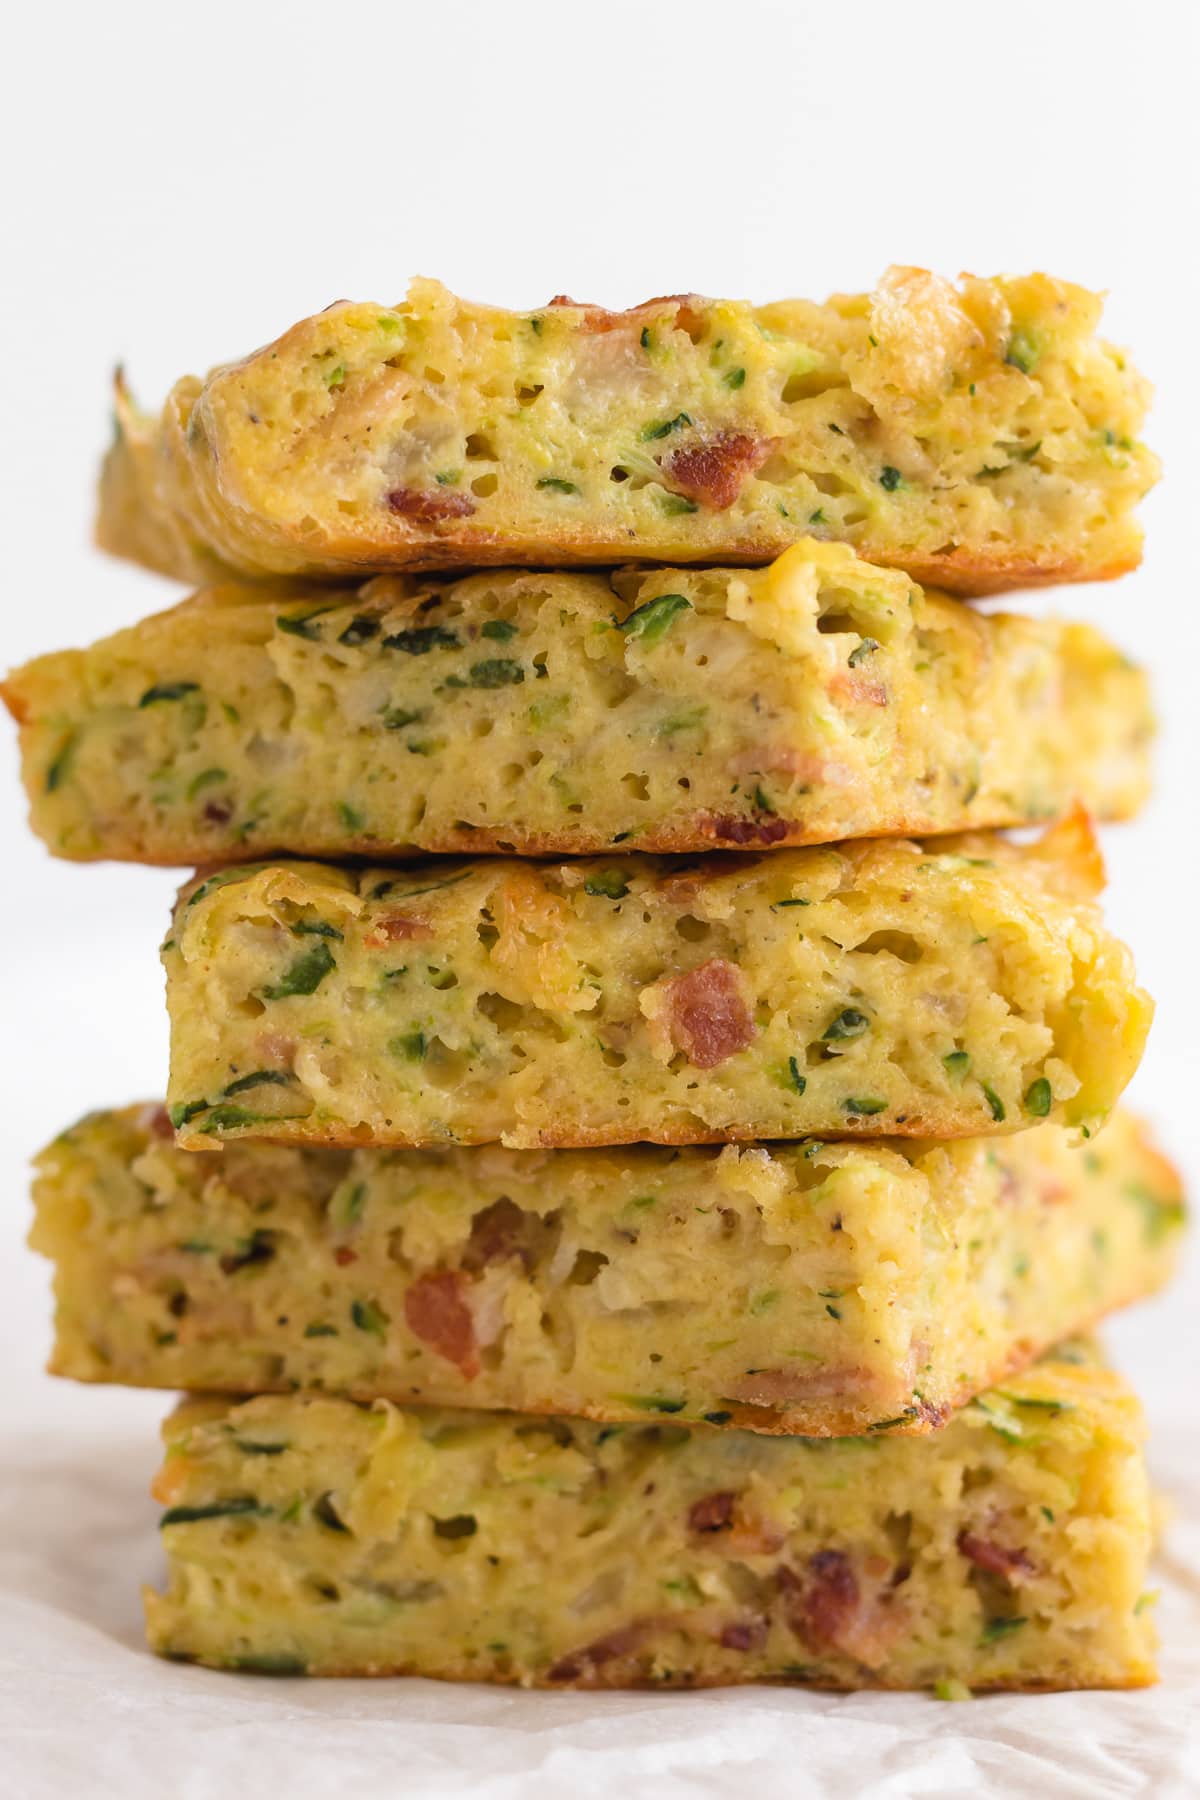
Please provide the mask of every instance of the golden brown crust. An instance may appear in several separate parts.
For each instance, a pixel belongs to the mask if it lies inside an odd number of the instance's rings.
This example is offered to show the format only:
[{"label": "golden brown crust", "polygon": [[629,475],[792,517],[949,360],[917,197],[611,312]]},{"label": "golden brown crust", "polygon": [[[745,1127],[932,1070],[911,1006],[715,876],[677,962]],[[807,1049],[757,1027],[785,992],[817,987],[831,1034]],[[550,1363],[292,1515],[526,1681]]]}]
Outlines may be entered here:
[{"label": "golden brown crust", "polygon": [[867,541],[855,545],[857,554],[882,566],[903,568],[918,584],[941,588],[962,598],[978,598],[1018,589],[1088,581],[1108,581],[1138,568],[1143,557],[1140,538],[1127,555],[1098,564],[1090,563],[1081,557],[1047,556],[1036,562],[1012,552],[985,559],[958,547],[943,557],[907,556],[901,561],[881,546]]},{"label": "golden brown crust", "polygon": [[[710,820],[689,829],[647,828],[635,841],[615,846],[609,837],[588,833],[585,827],[559,833],[508,833],[487,827],[422,834],[420,844],[401,843],[381,845],[378,839],[339,837],[338,842],[289,836],[286,842],[267,840],[241,845],[221,845],[217,854],[211,842],[181,841],[171,857],[154,854],[134,832],[122,837],[118,827],[106,828],[105,847],[90,854],[76,850],[55,852],[68,860],[84,863],[128,862],[150,867],[210,869],[276,859],[376,861],[381,857],[466,856],[514,856],[534,859],[636,853],[649,855],[746,854],[762,847],[718,836]],[[928,814],[913,813],[870,824],[870,838],[930,838],[960,831],[1017,829],[1028,824],[1054,824],[1043,815],[1036,820],[998,810],[973,811],[970,819],[950,826]],[[788,828],[770,841],[770,850],[824,846],[832,841],[828,827],[806,829],[801,821],[771,820]],[[1128,809],[1105,812],[1105,823],[1121,822],[1135,815]],[[1073,817],[1074,807],[1062,817]]]},{"label": "golden brown crust", "polygon": [[26,726],[30,721],[31,715],[25,699],[20,690],[18,683],[13,680],[10,674],[10,678],[0,679],[0,700],[18,726]]},{"label": "golden brown crust", "polygon": [[[423,1678],[455,1683],[478,1683],[552,1691],[686,1691],[751,1686],[788,1687],[835,1693],[865,1691],[912,1691],[905,1683],[887,1680],[863,1666],[853,1682],[842,1683],[826,1678],[811,1680],[789,1677],[739,1676],[733,1673],[717,1677],[690,1677],[677,1672],[659,1679],[605,1673],[602,1669],[568,1682],[539,1678],[524,1681],[495,1665],[486,1669],[466,1661],[435,1671],[414,1662],[384,1666],[339,1665],[306,1671],[307,1678],[348,1679]],[[1144,1674],[1132,1674],[1120,1679],[1088,1670],[1058,1681],[1020,1682],[1001,1680],[977,1682],[972,1693],[1046,1693],[1097,1690],[1126,1691],[1156,1685],[1158,1672],[1150,1667]],[[175,1655],[170,1659],[228,1671],[230,1663],[204,1657]],[[274,1673],[242,1669],[243,1673]]]},{"label": "golden brown crust", "polygon": [[[633,557],[633,544],[619,550],[608,537],[566,533],[544,534],[535,549],[526,549],[500,533],[465,526],[462,520],[450,521],[445,536],[437,525],[418,532],[396,520],[394,550],[362,549],[353,538],[322,540],[322,556],[338,565],[332,572],[307,572],[304,580],[336,584],[389,569],[420,575],[499,567],[558,568],[656,567]],[[1111,580],[1138,567],[1142,559],[1140,539],[1131,544],[1129,554],[1097,564],[1082,557],[1048,553],[1037,559],[1012,549],[998,551],[986,558],[959,545],[942,557],[903,552],[863,537],[851,546],[863,560],[903,571],[919,584],[937,588],[962,598],[978,598],[1018,589],[1087,581]],[[738,566],[759,566],[775,561],[796,539],[780,535],[721,539],[720,563]],[[99,547],[139,563],[149,561],[143,546],[130,551],[121,539],[97,531]],[[714,555],[707,546],[689,555],[686,547],[672,546],[667,562],[709,564]],[[300,550],[312,548],[300,533],[276,526],[275,535]],[[154,562],[159,571],[179,578],[181,572],[165,558]],[[206,563],[184,578],[204,578],[210,571]],[[436,544],[429,544],[430,528],[437,534]]]},{"label": "golden brown crust", "polygon": [[[256,1143],[320,1146],[332,1148],[437,1148],[429,1137],[414,1138],[365,1126],[317,1125],[304,1118],[290,1117],[286,1134],[274,1134],[262,1123],[245,1130],[231,1129],[199,1141],[193,1136],[176,1135],[178,1148],[204,1154],[245,1137]],[[512,1148],[533,1149],[606,1148],[630,1144],[629,1131],[615,1125],[610,1129],[522,1132],[499,1140]],[[732,1126],[715,1130],[665,1129],[642,1133],[638,1140],[668,1147],[760,1142],[761,1133]],[[978,1134],[978,1127],[946,1129],[945,1121],[928,1115],[895,1115],[889,1122],[888,1135],[907,1138],[954,1139]],[[869,1115],[823,1131],[822,1136],[832,1141],[879,1137],[878,1121]],[[999,1136],[1024,1127],[1019,1118],[988,1133]],[[458,1132],[453,1141],[461,1145],[492,1142],[492,1138],[473,1139]]]}]

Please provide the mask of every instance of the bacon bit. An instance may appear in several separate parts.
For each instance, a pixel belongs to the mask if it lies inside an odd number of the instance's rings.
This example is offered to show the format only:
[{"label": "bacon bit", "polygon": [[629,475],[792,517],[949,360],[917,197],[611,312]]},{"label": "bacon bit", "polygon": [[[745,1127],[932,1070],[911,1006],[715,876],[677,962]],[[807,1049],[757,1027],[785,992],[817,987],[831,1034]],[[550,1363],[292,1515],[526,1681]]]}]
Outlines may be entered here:
[{"label": "bacon bit", "polygon": [[809,1558],[805,1579],[783,1564],[776,1573],[788,1625],[812,1650],[835,1649],[873,1669],[882,1666],[896,1638],[907,1629],[907,1615],[899,1602],[893,1600],[890,1586],[885,1597],[864,1602],[850,1558],[840,1550],[824,1550]]},{"label": "bacon bit", "polygon": [[463,1296],[463,1290],[467,1285],[460,1270],[448,1270],[423,1275],[407,1289],[404,1298],[405,1320],[413,1334],[438,1354],[455,1365],[467,1380],[473,1379],[480,1371],[472,1313]]},{"label": "bacon bit", "polygon": [[552,1681],[571,1682],[586,1678],[598,1668],[635,1650],[647,1631],[650,1621],[635,1621],[628,1625],[618,1628],[587,1646],[566,1655],[554,1663],[547,1672],[547,1678]]},{"label": "bacon bit", "polygon": [[860,1606],[859,1588],[849,1557],[841,1550],[823,1550],[815,1553],[808,1561],[808,1579],[802,1581],[786,1564],[779,1570],[779,1585],[784,1595],[789,1622],[794,1630],[814,1647],[838,1647]]},{"label": "bacon bit", "polygon": [[1019,1548],[1008,1548],[990,1539],[984,1538],[964,1529],[958,1533],[957,1546],[962,1555],[977,1566],[990,1573],[1014,1582],[1034,1571],[1035,1565],[1026,1552]]},{"label": "bacon bit", "polygon": [[767,1639],[768,1625],[766,1618],[755,1617],[748,1620],[732,1622],[721,1630],[718,1641],[723,1648],[740,1651],[752,1651],[761,1648]]},{"label": "bacon bit", "polygon": [[205,820],[216,825],[224,825],[232,818],[233,808],[232,803],[227,800],[211,800],[203,806],[202,815]]},{"label": "bacon bit", "polygon": [[702,335],[707,319],[705,310],[709,303],[700,295],[692,293],[657,297],[644,302],[639,310],[645,310],[675,304],[674,325],[695,339]]},{"label": "bacon bit", "polygon": [[729,1529],[733,1522],[735,1496],[732,1491],[716,1491],[693,1503],[688,1512],[688,1529],[694,1533],[713,1533]]},{"label": "bacon bit", "polygon": [[630,313],[611,310],[591,303],[579,302],[565,295],[557,295],[549,303],[550,308],[571,308],[579,311],[582,315],[578,328],[585,333],[594,334],[607,333],[624,327],[629,328],[632,324]]},{"label": "bacon bit", "polygon": [[156,1137],[166,1139],[173,1139],[175,1134],[168,1112],[164,1106],[156,1106],[151,1109],[146,1122],[149,1132]]},{"label": "bacon bit", "polygon": [[526,1216],[518,1206],[507,1197],[503,1197],[473,1217],[469,1239],[462,1258],[463,1267],[475,1274],[489,1264],[517,1256],[527,1268],[532,1259],[530,1249],[521,1242],[525,1230]]},{"label": "bacon bit", "polygon": [[754,1022],[742,996],[738,973],[734,965],[722,958],[714,958],[665,984],[669,1027],[673,1040],[695,1067],[707,1070],[716,1066],[750,1045],[756,1035]]},{"label": "bacon bit", "polygon": [[583,314],[579,329],[589,333],[603,333],[638,325],[646,315],[661,314],[671,307],[675,309],[674,325],[692,335],[699,335],[705,324],[704,303],[701,297],[692,293],[655,297],[623,311],[612,310],[592,303],[578,301],[566,295],[557,295],[548,302],[548,308],[571,308]]},{"label": "bacon bit", "polygon": [[829,691],[837,697],[855,704],[867,704],[878,707],[886,707],[888,703],[887,689],[882,682],[861,676],[855,673],[839,672],[829,683]]},{"label": "bacon bit", "polygon": [[348,1247],[341,1246],[334,1250],[334,1260],[340,1266],[347,1266],[357,1261],[357,1253]]},{"label": "bacon bit", "polygon": [[786,836],[791,828],[791,822],[776,816],[743,819],[733,815],[701,815],[700,822],[702,828],[721,841],[743,844],[756,843],[767,845],[777,842]]},{"label": "bacon bit", "polygon": [[401,487],[388,491],[384,501],[391,511],[423,524],[472,515],[476,509],[474,500],[468,495],[447,489],[425,490]]},{"label": "bacon bit", "polygon": [[433,938],[433,929],[425,920],[401,913],[390,913],[373,921],[370,930],[364,934],[363,943],[368,948],[381,948],[395,941]]},{"label": "bacon bit", "polygon": [[722,431],[710,439],[680,446],[667,457],[660,466],[674,491],[719,510],[725,510],[737,500],[747,478],[758,469],[771,453],[771,443],[741,433]]}]

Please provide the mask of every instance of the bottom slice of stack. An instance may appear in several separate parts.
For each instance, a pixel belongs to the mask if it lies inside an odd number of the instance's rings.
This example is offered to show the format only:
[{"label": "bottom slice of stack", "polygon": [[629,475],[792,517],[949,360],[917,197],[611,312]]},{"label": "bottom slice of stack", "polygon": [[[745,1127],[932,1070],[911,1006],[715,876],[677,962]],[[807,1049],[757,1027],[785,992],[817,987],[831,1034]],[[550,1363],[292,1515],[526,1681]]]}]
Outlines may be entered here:
[{"label": "bottom slice of stack", "polygon": [[1160,1285],[1169,1272],[1183,1211],[1175,1176],[1127,1114],[1080,1150],[1053,1124],[1007,1139],[928,1146],[877,1141],[715,1150],[338,1152],[243,1141],[216,1158],[177,1150],[161,1108],[91,1115],[42,1153],[33,1243],[57,1261],[57,1372],[83,1379],[228,1392],[185,1400],[166,1425],[167,1457],[156,1484],[170,1574],[165,1593],[145,1596],[151,1644],[165,1656],[266,1673],[403,1674],[582,1687],[787,1682],[839,1688],[928,1687],[949,1698],[970,1689],[1140,1685],[1155,1676],[1145,1588],[1151,1524],[1137,1401],[1085,1340],[1051,1341]]}]

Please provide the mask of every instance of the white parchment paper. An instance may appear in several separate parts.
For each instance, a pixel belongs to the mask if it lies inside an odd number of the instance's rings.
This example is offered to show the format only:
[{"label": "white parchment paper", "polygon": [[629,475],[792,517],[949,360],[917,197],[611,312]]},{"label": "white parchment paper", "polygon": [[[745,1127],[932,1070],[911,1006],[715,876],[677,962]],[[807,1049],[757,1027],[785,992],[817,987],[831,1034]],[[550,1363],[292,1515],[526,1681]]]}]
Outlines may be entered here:
[{"label": "white parchment paper", "polygon": [[1159,1430],[1153,1465],[1176,1510],[1155,1577],[1164,1645],[1162,1686],[1133,1693],[984,1698],[951,1705],[915,1696],[829,1696],[777,1689],[617,1695],[532,1694],[416,1681],[339,1682],[230,1676],[155,1660],[142,1645],[138,1587],[160,1573],[155,1508],[147,1496],[164,1397],[58,1387],[53,1388],[53,1429],[28,1419],[5,1443],[0,1504],[0,1793],[4,1800],[229,1800],[236,1796],[476,1796],[480,1800],[582,1800],[634,1796],[867,1796],[880,1800],[920,1795],[1101,1796],[1200,1794],[1200,1432]]}]

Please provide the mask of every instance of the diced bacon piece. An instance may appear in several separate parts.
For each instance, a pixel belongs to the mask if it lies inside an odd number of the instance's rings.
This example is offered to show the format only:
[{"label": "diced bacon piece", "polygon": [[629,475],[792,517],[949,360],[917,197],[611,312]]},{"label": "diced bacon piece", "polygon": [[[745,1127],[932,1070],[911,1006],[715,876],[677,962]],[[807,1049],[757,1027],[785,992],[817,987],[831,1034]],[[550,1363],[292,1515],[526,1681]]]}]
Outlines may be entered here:
[{"label": "diced bacon piece", "polygon": [[623,311],[612,310],[592,303],[578,301],[566,295],[556,295],[548,304],[550,308],[570,308],[581,312],[580,330],[590,333],[602,333],[639,327],[647,316],[664,315],[673,307],[674,316],[670,323],[696,337],[703,330],[705,301],[695,294],[678,294],[667,296],[658,296]]},{"label": "diced bacon piece", "polygon": [[407,1290],[404,1297],[405,1320],[413,1334],[438,1354],[455,1365],[468,1381],[481,1371],[472,1312],[464,1296],[468,1283],[460,1270],[431,1272],[419,1278]]},{"label": "diced bacon piece", "polygon": [[688,1512],[688,1528],[694,1534],[730,1532],[725,1546],[731,1554],[748,1556],[772,1554],[782,1546],[786,1534],[779,1525],[754,1513],[745,1496],[740,1498],[731,1491],[718,1490],[693,1503]]},{"label": "diced bacon piece", "polygon": [[683,975],[665,982],[666,1018],[672,1040],[696,1068],[709,1069],[717,1066],[733,1055],[749,1046],[755,1037],[755,1024],[743,998],[737,968],[725,959],[714,958]]},{"label": "diced bacon piece", "polygon": [[522,1242],[526,1227],[526,1215],[511,1199],[504,1196],[474,1216],[468,1242],[462,1257],[463,1266],[474,1274],[489,1264],[517,1256],[527,1265],[531,1258],[531,1250]]},{"label": "diced bacon piece", "polygon": [[789,1625],[811,1650],[836,1650],[871,1668],[881,1667],[897,1637],[908,1627],[904,1609],[892,1599],[893,1588],[889,1587],[884,1598],[864,1599],[850,1557],[841,1550],[823,1550],[810,1557],[803,1578],[785,1564],[777,1572],[777,1582]]},{"label": "diced bacon piece", "polygon": [[362,940],[367,948],[382,948],[393,942],[417,939],[428,939],[434,936],[432,928],[425,920],[402,913],[389,913],[375,920]]},{"label": "diced bacon piece", "polygon": [[147,1127],[151,1135],[163,1139],[173,1139],[175,1134],[167,1110],[164,1106],[158,1105],[149,1109],[149,1115],[147,1121]]},{"label": "diced bacon piece", "polygon": [[550,308],[569,308],[577,310],[582,314],[578,327],[583,333],[602,334],[621,329],[631,330],[633,323],[632,312],[611,310],[592,303],[579,302],[565,295],[554,296],[549,303]]},{"label": "diced bacon piece", "polygon": [[702,334],[706,321],[706,309],[710,303],[701,296],[694,293],[655,297],[645,302],[636,311],[647,311],[673,305],[675,309],[674,325],[695,339]]},{"label": "diced bacon piece", "polygon": [[347,1246],[340,1246],[334,1250],[334,1259],[338,1266],[347,1266],[354,1263],[357,1259],[357,1253]]},{"label": "diced bacon piece", "polygon": [[768,1622],[759,1615],[750,1618],[731,1622],[722,1628],[718,1641],[723,1648],[747,1652],[759,1649],[765,1643],[768,1631]]},{"label": "diced bacon piece", "polygon": [[992,1539],[981,1536],[964,1529],[958,1533],[957,1546],[963,1556],[980,1568],[1013,1582],[1019,1581],[1023,1575],[1034,1572],[1034,1563],[1023,1549],[1006,1547]]},{"label": "diced bacon piece", "polygon": [[699,822],[702,829],[719,841],[741,844],[754,843],[768,845],[779,841],[788,835],[790,822],[777,816],[741,817],[733,815],[702,815]]},{"label": "diced bacon piece", "polygon": [[712,1533],[729,1529],[733,1522],[735,1496],[732,1491],[724,1490],[711,1493],[694,1502],[688,1511],[688,1529],[694,1533]]},{"label": "diced bacon piece", "polygon": [[838,1647],[840,1639],[852,1621],[860,1603],[859,1587],[849,1557],[840,1550],[823,1550],[810,1557],[806,1576],[802,1579],[785,1564],[779,1571],[778,1579],[792,1627],[813,1647]]},{"label": "diced bacon piece", "polygon": [[725,510],[737,500],[746,480],[767,459],[771,449],[769,441],[755,438],[743,433],[722,431],[709,438],[682,445],[665,458],[661,465],[667,484],[673,491],[718,510]]},{"label": "diced bacon piece", "polygon": [[398,487],[387,492],[385,499],[388,508],[393,512],[421,523],[430,523],[453,518],[467,517],[476,511],[475,503],[470,495],[446,488],[431,490]]},{"label": "diced bacon piece", "polygon": [[553,1664],[548,1672],[548,1680],[570,1682],[584,1680],[597,1669],[607,1663],[629,1654],[636,1649],[652,1621],[635,1621],[609,1633],[587,1646],[566,1655]]}]

